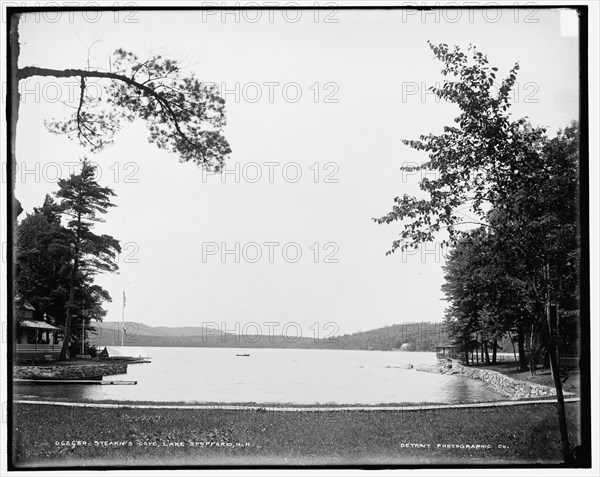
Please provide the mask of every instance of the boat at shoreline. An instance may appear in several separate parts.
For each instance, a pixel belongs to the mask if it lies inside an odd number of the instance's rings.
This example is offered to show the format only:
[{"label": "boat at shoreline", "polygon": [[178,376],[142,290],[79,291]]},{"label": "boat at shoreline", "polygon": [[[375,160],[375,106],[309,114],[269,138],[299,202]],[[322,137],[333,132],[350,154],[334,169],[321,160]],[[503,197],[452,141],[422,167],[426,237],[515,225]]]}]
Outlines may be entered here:
[{"label": "boat at shoreline", "polygon": [[105,360],[125,361],[130,364],[143,363],[151,363],[151,357],[147,355],[146,351],[142,348],[136,347],[103,346],[101,350],[98,346],[97,352],[99,357]]}]

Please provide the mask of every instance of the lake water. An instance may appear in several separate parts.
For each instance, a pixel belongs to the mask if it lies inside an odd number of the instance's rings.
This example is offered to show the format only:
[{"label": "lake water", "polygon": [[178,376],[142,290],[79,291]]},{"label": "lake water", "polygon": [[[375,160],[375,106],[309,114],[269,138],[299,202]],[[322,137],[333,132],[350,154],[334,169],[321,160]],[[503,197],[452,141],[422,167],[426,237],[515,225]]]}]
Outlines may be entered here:
[{"label": "lake water", "polygon": [[[40,398],[56,400],[106,400],[205,403],[211,402],[230,403],[254,402],[258,403],[337,404],[447,403],[496,401],[505,398],[483,386],[482,382],[461,377],[435,374],[400,368],[406,365],[436,364],[435,353],[330,350],[202,348],[145,348],[145,352],[153,358],[150,364],[129,364],[127,374],[108,377],[104,379],[135,380],[138,385],[27,385],[14,387],[15,398]],[[249,353],[249,357],[237,357],[243,353]]]}]

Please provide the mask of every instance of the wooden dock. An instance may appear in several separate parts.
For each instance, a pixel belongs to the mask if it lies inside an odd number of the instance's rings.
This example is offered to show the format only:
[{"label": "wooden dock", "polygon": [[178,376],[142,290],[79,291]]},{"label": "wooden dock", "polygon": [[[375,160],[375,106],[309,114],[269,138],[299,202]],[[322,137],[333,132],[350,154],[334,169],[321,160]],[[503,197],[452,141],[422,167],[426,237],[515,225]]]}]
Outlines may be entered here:
[{"label": "wooden dock", "polygon": [[138,381],[131,381],[109,380],[105,381],[101,380],[91,380],[77,379],[69,380],[47,379],[15,379],[12,381],[16,384],[25,384],[48,385],[67,385],[71,384],[84,385],[136,385]]}]

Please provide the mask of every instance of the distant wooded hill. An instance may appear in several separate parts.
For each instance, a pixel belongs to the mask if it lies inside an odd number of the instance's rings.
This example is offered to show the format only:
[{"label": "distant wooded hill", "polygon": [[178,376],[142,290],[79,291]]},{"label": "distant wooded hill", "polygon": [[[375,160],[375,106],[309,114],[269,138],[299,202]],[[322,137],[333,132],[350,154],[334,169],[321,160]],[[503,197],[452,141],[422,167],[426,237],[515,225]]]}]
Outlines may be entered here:
[{"label": "distant wooded hill", "polygon": [[[446,342],[448,338],[442,324],[429,322],[396,324],[372,330],[337,336],[327,339],[316,339],[312,337],[239,335],[221,332],[201,327],[151,327],[137,322],[126,322],[124,342],[125,346],[188,347],[267,348],[339,349],[370,350],[392,350],[399,349],[404,345],[403,349],[410,351],[434,351],[437,343]],[[102,346],[121,345],[120,322],[95,323],[97,334],[89,339],[90,344]]]}]

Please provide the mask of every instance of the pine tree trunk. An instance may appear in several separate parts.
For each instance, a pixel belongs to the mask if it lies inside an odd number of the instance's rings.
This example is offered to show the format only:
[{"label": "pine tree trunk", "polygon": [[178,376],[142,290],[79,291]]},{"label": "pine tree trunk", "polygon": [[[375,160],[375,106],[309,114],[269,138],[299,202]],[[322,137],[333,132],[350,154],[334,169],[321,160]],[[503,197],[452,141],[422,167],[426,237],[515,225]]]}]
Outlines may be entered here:
[{"label": "pine tree trunk", "polygon": [[557,402],[557,411],[559,419],[563,457],[566,461],[570,459],[570,452],[567,423],[566,418],[566,411],[562,386],[560,375],[559,358],[550,326],[550,303],[546,303],[546,319],[543,324],[543,329],[550,359],[550,367],[556,390]]},{"label": "pine tree trunk", "polygon": [[[487,340],[483,340],[483,349],[485,356],[485,362],[488,366],[490,363],[490,358],[489,353],[488,344]],[[495,351],[494,352],[495,354]]]},{"label": "pine tree trunk", "polygon": [[[563,458],[565,462],[570,461],[570,449],[566,416],[566,412],[562,384],[560,377],[559,356],[554,337],[554,332],[552,324],[551,307],[550,293],[547,292],[544,307],[544,316],[542,320],[542,330],[549,356],[551,372],[555,386],[557,401],[557,412],[559,420]],[[547,263],[545,273],[546,271],[547,282],[549,282],[549,276],[550,272],[549,267]]]},{"label": "pine tree trunk", "polygon": [[519,360],[516,354],[515,345],[515,341],[512,334],[510,332],[509,335],[511,342],[513,350],[513,354],[516,366],[516,370],[518,371],[523,368],[520,368]]},{"label": "pine tree trunk", "polygon": [[536,295],[536,302],[537,314],[541,317],[542,332],[543,338],[549,354],[551,371],[556,391],[557,403],[557,410],[561,439],[562,454],[565,463],[569,462],[571,458],[565,407],[562,385],[560,378],[559,358],[557,349],[554,338],[554,333],[552,325],[550,292],[548,289],[550,280],[550,269],[549,264],[547,261],[543,271],[547,289],[544,298],[538,291],[535,282],[532,282],[532,287]]},{"label": "pine tree trunk", "polygon": [[519,361],[518,362],[518,366],[520,370],[525,370],[527,365],[525,357],[525,337],[524,326],[521,324],[519,324],[518,331],[518,357]]},{"label": "pine tree trunk", "polygon": [[531,327],[529,339],[529,368],[531,376],[535,376],[536,374],[537,360],[534,352],[535,342],[535,321]]},{"label": "pine tree trunk", "polygon": [[60,360],[64,361],[69,359],[69,349],[71,333],[72,321],[72,310],[74,303],[75,287],[75,283],[72,277],[71,281],[69,293],[69,301],[66,308],[66,315],[65,326],[64,339],[63,344],[61,349]]},{"label": "pine tree trunk", "polygon": [[69,351],[72,323],[72,312],[74,308],[75,300],[75,290],[77,283],[77,277],[79,266],[79,240],[81,224],[81,214],[78,214],[77,219],[78,224],[77,227],[77,236],[76,241],[73,247],[74,255],[74,262],[70,278],[69,301],[66,308],[66,315],[65,326],[64,341],[61,350],[60,359],[61,361],[69,359]]},{"label": "pine tree trunk", "polygon": [[497,340],[498,339],[494,338],[493,343],[492,360],[492,364],[496,364],[497,360],[497,351],[498,345]]}]

